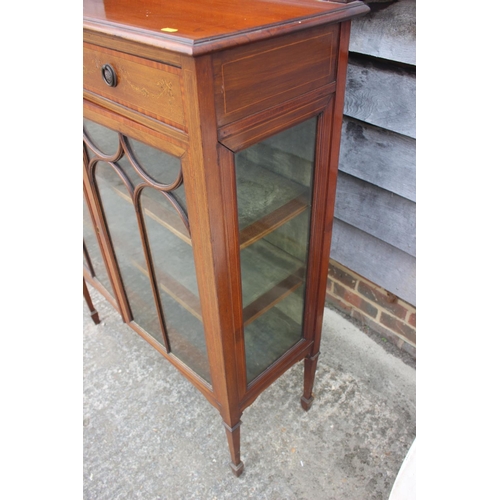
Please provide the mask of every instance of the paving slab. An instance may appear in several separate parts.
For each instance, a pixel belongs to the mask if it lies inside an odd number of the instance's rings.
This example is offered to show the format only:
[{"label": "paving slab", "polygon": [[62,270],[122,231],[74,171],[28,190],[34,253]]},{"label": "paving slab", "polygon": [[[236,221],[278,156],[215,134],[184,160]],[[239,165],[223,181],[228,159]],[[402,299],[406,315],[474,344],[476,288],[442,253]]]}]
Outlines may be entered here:
[{"label": "paving slab", "polygon": [[402,463],[416,436],[415,369],[402,359],[390,353],[335,311],[325,309],[322,345],[314,391],[316,398],[309,412],[303,412],[300,403],[304,365],[297,364],[265,391],[242,415],[241,452],[246,469],[238,479],[230,471],[228,450],[222,421],[218,413],[192,385],[160,354],[121,321],[120,316],[92,287],[88,287],[102,323],[95,326],[84,303],[83,318],[84,371],[83,376],[83,498],[87,500],[153,499],[242,499],[387,500]]}]

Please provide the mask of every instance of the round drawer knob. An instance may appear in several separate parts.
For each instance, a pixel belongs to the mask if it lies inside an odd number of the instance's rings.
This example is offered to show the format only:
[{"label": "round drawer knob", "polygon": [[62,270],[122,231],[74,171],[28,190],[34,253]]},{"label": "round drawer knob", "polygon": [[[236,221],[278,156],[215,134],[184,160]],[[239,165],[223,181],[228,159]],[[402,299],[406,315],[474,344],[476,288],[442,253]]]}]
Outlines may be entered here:
[{"label": "round drawer knob", "polygon": [[102,78],[107,85],[111,87],[116,87],[118,82],[117,79],[116,73],[112,66],[108,64],[104,64],[101,69]]}]

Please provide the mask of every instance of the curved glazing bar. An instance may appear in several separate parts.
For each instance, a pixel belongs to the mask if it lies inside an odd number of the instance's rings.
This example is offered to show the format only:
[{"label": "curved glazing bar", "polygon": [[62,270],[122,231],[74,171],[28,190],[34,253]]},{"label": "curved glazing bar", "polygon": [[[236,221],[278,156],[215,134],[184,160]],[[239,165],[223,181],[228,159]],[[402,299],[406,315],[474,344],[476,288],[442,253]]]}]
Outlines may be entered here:
[{"label": "curved glazing bar", "polygon": [[94,180],[119,271],[134,322],[164,347],[210,383],[210,375],[192,250],[188,215],[184,192],[181,163],[180,159],[134,139],[125,136],[91,121],[85,119],[84,138],[90,158],[88,165],[89,173]]}]

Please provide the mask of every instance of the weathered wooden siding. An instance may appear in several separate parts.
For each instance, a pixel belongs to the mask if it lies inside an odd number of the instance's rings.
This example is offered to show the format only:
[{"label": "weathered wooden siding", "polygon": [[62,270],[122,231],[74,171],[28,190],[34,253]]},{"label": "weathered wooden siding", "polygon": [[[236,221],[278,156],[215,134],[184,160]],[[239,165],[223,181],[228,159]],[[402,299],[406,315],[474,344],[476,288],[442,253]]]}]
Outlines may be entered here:
[{"label": "weathered wooden siding", "polygon": [[416,155],[415,140],[344,116],[342,146],[340,153],[340,170],[374,185],[399,195],[414,202],[416,201],[416,190],[415,167]]},{"label": "weathered wooden siding", "polygon": [[416,248],[415,233],[415,203],[402,197],[344,173],[340,171],[338,180],[336,212],[336,218],[357,228],[415,257]]},{"label": "weathered wooden siding", "polygon": [[415,162],[416,118],[415,0],[367,1],[372,9],[370,14],[353,22],[344,114],[343,133],[340,158],[340,168],[331,256],[335,260],[412,304],[416,305],[415,279],[416,257],[416,217]]},{"label": "weathered wooden siding", "polygon": [[416,0],[386,1],[370,1],[364,2],[370,5],[371,11],[369,15],[355,20],[350,41],[350,51],[358,54],[365,54],[375,57],[416,66]]},{"label": "weathered wooden siding", "polygon": [[414,71],[403,69],[384,63],[378,63],[352,55],[349,62],[347,78],[344,114],[350,117],[358,119],[375,126],[398,133],[412,138],[416,138],[415,107],[416,81]]},{"label": "weathered wooden siding", "polygon": [[[337,219],[335,222],[332,240],[332,247],[335,251],[334,259],[350,269],[356,269],[357,273],[368,278],[376,284],[387,283],[392,284],[390,291],[400,298],[415,296],[416,263],[415,258],[387,243]],[[345,241],[354,243],[346,246]]]}]

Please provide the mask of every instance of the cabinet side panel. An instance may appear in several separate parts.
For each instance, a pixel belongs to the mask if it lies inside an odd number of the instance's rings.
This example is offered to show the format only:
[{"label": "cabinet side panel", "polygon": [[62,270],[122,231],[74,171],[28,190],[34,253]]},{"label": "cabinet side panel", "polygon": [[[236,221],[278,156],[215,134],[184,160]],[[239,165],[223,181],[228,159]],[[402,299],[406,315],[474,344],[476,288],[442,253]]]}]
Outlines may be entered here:
[{"label": "cabinet side panel", "polygon": [[321,156],[317,160],[320,178],[316,178],[315,202],[313,210],[311,245],[315,250],[311,255],[308,272],[315,276],[314,285],[308,289],[306,300],[308,308],[306,315],[306,337],[314,341],[310,356],[314,357],[319,351],[321,337],[328,268],[338,171],[338,166],[346,74],[347,68],[349,40],[351,21],[345,21],[340,26],[340,35],[337,90],[331,103],[325,111],[320,122],[320,135],[318,139],[318,152]]},{"label": "cabinet side panel", "polygon": [[337,47],[338,43],[338,25],[329,25],[311,30],[306,33],[299,33],[265,41],[249,46],[230,50],[214,56],[214,68],[217,116],[218,124],[223,125],[286,101],[335,81]]}]

